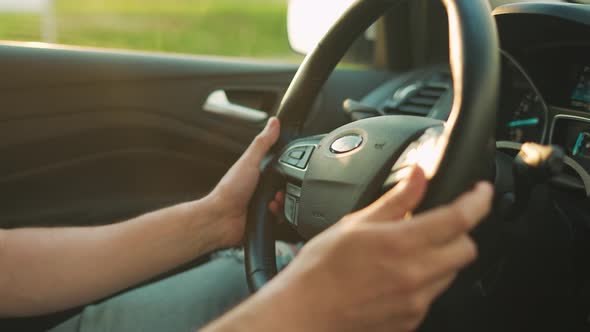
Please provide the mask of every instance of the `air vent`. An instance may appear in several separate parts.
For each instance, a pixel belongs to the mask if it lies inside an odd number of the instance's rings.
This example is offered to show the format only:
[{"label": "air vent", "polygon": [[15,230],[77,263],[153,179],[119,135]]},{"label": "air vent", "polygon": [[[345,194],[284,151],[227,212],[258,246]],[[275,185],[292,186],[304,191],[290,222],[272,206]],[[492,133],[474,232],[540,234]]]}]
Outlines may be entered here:
[{"label": "air vent", "polygon": [[423,82],[414,83],[406,88],[400,89],[401,93],[397,93],[384,107],[384,111],[388,114],[399,114],[423,116],[428,115],[433,108],[444,94],[450,89],[451,83],[451,78],[449,74],[444,73],[440,73]]}]

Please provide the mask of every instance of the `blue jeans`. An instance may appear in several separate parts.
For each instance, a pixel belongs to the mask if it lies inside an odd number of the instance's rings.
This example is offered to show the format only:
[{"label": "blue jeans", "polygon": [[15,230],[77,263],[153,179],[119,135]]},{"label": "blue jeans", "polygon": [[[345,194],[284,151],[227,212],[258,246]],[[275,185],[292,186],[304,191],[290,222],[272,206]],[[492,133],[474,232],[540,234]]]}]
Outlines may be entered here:
[{"label": "blue jeans", "polygon": [[[82,313],[53,328],[50,332],[139,331],[149,332],[154,331],[195,331],[220,316],[245,299],[249,294],[244,271],[242,250],[228,250],[216,254],[210,262],[191,270],[119,295],[98,304],[86,307]],[[293,258],[294,254],[286,244],[277,244],[277,264],[280,270]]]}]

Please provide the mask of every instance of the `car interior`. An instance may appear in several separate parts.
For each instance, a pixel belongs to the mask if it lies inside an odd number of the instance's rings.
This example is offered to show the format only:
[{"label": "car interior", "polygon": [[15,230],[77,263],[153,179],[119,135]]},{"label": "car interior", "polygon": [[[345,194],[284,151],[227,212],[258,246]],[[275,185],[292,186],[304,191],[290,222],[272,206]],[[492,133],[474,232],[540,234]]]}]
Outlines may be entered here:
[{"label": "car interior", "polygon": [[[481,255],[434,304],[419,331],[586,331],[590,330],[590,59],[590,6],[583,3],[490,1],[494,11],[480,11],[490,5],[484,1],[421,0],[405,1],[360,1],[335,24],[343,29],[334,28],[301,66],[282,62],[99,49],[38,43],[0,42],[0,155],[0,228],[87,226],[120,222],[146,212],[206,195],[262,128],[267,118],[277,114],[285,126],[280,141],[264,170],[265,177],[253,202],[246,243],[248,279],[254,292],[275,274],[273,240],[302,241],[313,237],[347,213],[366,205],[399,181],[403,167],[417,163],[412,154],[440,154],[449,143],[447,153],[438,162],[423,209],[444,203],[483,177],[493,182],[496,190],[492,215],[473,233]],[[79,307],[67,311],[36,317],[0,320],[1,331],[45,331],[81,311]],[[269,192],[285,190],[285,224],[275,224],[265,211]],[[369,66],[336,66],[339,60],[368,50],[373,61]],[[357,37],[377,19],[377,35],[371,43],[360,42]],[[159,279],[204,263],[206,256],[157,278]],[[350,165],[335,172],[341,161],[350,157]]]}]

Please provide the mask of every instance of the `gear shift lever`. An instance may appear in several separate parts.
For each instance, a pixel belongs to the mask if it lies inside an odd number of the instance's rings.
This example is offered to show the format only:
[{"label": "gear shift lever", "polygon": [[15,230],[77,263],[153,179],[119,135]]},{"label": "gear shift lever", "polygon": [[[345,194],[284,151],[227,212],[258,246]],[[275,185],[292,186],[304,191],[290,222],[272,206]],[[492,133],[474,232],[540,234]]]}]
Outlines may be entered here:
[{"label": "gear shift lever", "polygon": [[515,200],[511,210],[513,216],[518,215],[524,211],[529,201],[534,186],[548,182],[553,177],[560,174],[563,169],[565,153],[559,146],[546,146],[533,143],[524,143],[519,153],[515,158],[513,164],[515,192]]}]

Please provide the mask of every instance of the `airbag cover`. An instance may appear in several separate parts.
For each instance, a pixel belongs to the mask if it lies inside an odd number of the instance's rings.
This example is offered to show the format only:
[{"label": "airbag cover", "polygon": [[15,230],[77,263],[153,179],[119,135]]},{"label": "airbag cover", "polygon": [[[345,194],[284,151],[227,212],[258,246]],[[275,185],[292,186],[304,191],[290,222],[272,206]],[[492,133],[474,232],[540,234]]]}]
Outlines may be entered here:
[{"label": "airbag cover", "polygon": [[382,186],[396,160],[408,145],[423,134],[426,129],[442,125],[442,121],[420,117],[396,115],[365,119],[340,127],[325,137],[320,143],[316,151],[312,156],[303,181],[297,224],[298,232],[307,239],[313,237],[339,220],[346,214],[366,206],[380,194]]}]

